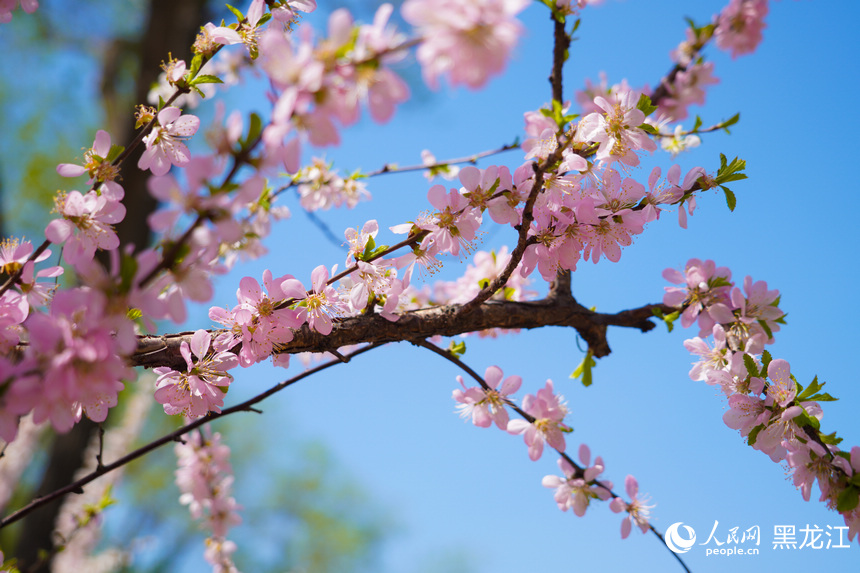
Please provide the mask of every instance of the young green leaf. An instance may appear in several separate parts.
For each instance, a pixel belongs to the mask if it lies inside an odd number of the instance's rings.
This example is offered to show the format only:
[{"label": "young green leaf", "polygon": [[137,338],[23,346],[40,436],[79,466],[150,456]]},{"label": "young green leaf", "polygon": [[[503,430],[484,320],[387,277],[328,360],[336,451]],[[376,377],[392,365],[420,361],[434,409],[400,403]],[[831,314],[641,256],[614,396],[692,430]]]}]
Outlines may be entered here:
[{"label": "young green leaf", "polygon": [[736,206],[736,198],[734,194],[730,189],[723,185],[719,185],[724,191],[728,208],[733,212]]},{"label": "young green leaf", "polygon": [[466,345],[464,341],[461,341],[456,343],[452,340],[449,345],[448,350],[456,359],[465,354],[466,349]]},{"label": "young green leaf", "polygon": [[593,352],[589,349],[581,363],[570,376],[570,378],[582,378],[582,382],[583,386],[588,387],[593,383],[592,368],[596,366],[596,362],[593,357]]}]

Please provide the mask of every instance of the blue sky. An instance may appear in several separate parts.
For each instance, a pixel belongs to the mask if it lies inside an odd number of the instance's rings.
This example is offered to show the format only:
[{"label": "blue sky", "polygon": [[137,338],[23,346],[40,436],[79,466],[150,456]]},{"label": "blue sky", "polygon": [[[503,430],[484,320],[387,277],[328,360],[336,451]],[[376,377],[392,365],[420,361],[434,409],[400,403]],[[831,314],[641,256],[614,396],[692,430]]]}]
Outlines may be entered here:
[{"label": "blue sky", "polygon": [[[857,91],[858,40],[853,28],[860,10],[855,2],[772,1],[763,43],[755,54],[734,60],[712,46],[705,52],[721,82],[709,90],[706,107],[694,108],[707,125],[741,112],[741,121],[731,132],[705,136],[701,147],[676,159],[685,169],[698,165],[715,172],[721,153],[746,159],[749,179],[732,185],[739,203],[731,214],[720,192],[703,195],[686,231],[670,216],[653,224],[626,249],[620,262],[581,263],[573,278],[574,294],[583,305],[611,312],[662,300],[664,267],[682,267],[689,258],[709,258],[732,269],[736,281],[748,274],[780,290],[787,321],[770,352],[789,361],[798,380],[806,385],[816,373],[839,402],[824,404],[823,430],[839,432],[847,449],[860,442],[853,325],[860,315],[856,294],[858,230],[847,212],[854,199],[858,119],[851,102]],[[358,486],[395,526],[379,557],[385,571],[412,573],[439,571],[498,573],[579,569],[680,571],[667,549],[651,534],[619,539],[620,517],[596,502],[583,519],[559,511],[540,478],[557,470],[552,454],[531,463],[521,437],[464,424],[454,412],[455,367],[426,351],[401,342],[299,383],[263,404],[264,416],[248,415],[230,425],[256,435],[270,457],[260,467],[295,454],[290,444],[320,439],[334,454],[336,479]],[[621,490],[625,475],[633,474],[654,505],[653,523],[661,532],[676,521],[691,525],[704,542],[716,522],[723,539],[730,528],[761,527],[760,555],[706,557],[704,545],[683,556],[693,572],[826,569],[860,564],[860,548],[773,550],[774,526],[842,526],[842,518],[815,501],[805,503],[780,466],[750,447],[721,421],[726,402],[717,390],[687,377],[693,359],[681,343],[697,333],[678,328],[670,334],[661,326],[647,334],[616,329],[608,332],[613,354],[598,363],[592,388],[567,378],[583,357],[573,332],[553,327],[492,340],[467,339],[466,362],[479,373],[492,363],[524,379],[521,395],[534,392],[551,378],[570,406],[568,446],[573,453],[584,442],[606,462],[605,476]],[[548,102],[551,25],[545,9],[536,2],[521,14],[526,31],[504,75],[493,79],[484,91],[420,89],[412,67],[414,96],[385,127],[366,120],[344,132],[341,147],[320,151],[343,172],[377,169],[387,162],[418,164],[422,148],[441,158],[457,157],[500,146],[522,136],[523,114]],[[684,15],[701,24],[722,8],[724,2],[667,0],[644,2],[609,0],[585,11],[565,72],[565,98],[605,70],[611,82],[654,85],[670,67],[668,54],[684,36]],[[307,282],[315,265],[343,263],[344,252],[324,238],[290,197],[293,216],[269,238],[270,258],[240,266],[219,281],[213,305],[233,305],[238,279],[271,268],[276,275],[290,273]],[[427,210],[427,183],[420,174],[377,177],[367,184],[374,200],[355,209],[318,214],[338,234],[375,217],[383,230]],[[296,360],[288,373],[262,364],[239,374],[227,400],[236,403],[299,371]],[[267,550],[266,532],[247,522],[236,531],[244,552]],[[512,229],[488,226],[482,249],[494,249],[516,240]],[[262,99],[235,88],[226,100],[266,113]],[[670,156],[659,153],[632,174],[644,183],[652,165],[671,166]],[[209,327],[205,307],[193,309],[187,328]],[[481,162],[518,166],[523,156],[515,151]],[[450,259],[440,278],[454,278],[466,264]],[[239,503],[255,494],[236,483]],[[384,231],[376,242],[391,243],[395,236]],[[264,471],[252,487],[267,487]],[[318,14],[305,21],[321,29]]]},{"label": "blue sky", "polygon": [[[764,42],[755,54],[735,60],[711,47],[705,52],[721,82],[709,90],[706,107],[693,109],[707,125],[741,112],[741,121],[731,132],[705,136],[702,147],[677,159],[685,169],[698,164],[714,172],[721,153],[747,160],[749,180],[733,184],[739,206],[730,214],[721,193],[704,194],[686,231],[670,216],[651,225],[618,262],[581,263],[573,278],[575,295],[582,304],[610,312],[662,300],[664,267],[681,267],[690,257],[709,258],[732,269],[736,281],[748,274],[780,290],[787,321],[770,352],[791,362],[793,374],[805,385],[816,373],[839,402],[824,404],[823,428],[846,438],[843,445],[860,444],[856,413],[860,399],[852,362],[853,322],[857,319],[855,227],[841,210],[852,205],[857,116],[844,101],[857,91],[857,40],[850,27],[859,11],[854,3],[771,2]],[[462,423],[454,412],[455,367],[424,351],[401,342],[297,384],[265,405],[266,416],[247,420],[276,455],[290,439],[322,439],[334,453],[350,482],[360,484],[397,524],[398,533],[385,544],[381,558],[387,571],[410,572],[462,569],[482,573],[590,568],[680,571],[669,552],[651,534],[619,539],[620,517],[596,502],[583,519],[559,512],[540,478],[557,470],[552,454],[530,463],[521,438]],[[611,329],[612,355],[600,361],[590,389],[567,377],[582,358],[573,332],[552,328],[491,340],[468,339],[465,361],[480,373],[492,363],[524,379],[521,396],[552,378],[571,406],[569,449],[585,443],[606,462],[605,476],[619,486],[632,473],[655,505],[652,522],[661,532],[677,521],[694,527],[702,543],[718,520],[717,534],[725,538],[730,528],[759,526],[763,536],[759,556],[705,556],[706,546],[697,546],[683,557],[693,571],[834,568],[860,563],[860,548],[773,550],[774,526],[842,526],[842,518],[815,501],[805,503],[780,466],[745,445],[741,437],[722,423],[726,400],[713,388],[687,378],[692,359],[681,343],[697,333],[679,328],[669,335],[662,326],[647,334]],[[535,3],[521,15],[527,31],[503,77],[494,78],[484,91],[416,89],[416,100],[404,106],[389,125],[377,126],[367,120],[343,133],[343,146],[323,152],[344,173],[378,168],[386,162],[417,163],[424,148],[444,159],[493,148],[522,135],[522,113],[548,102],[551,27],[545,9]],[[586,11],[565,71],[565,98],[602,70],[614,81],[654,85],[670,66],[668,53],[683,37],[685,15],[703,24],[723,2],[610,2]],[[245,266],[221,282],[216,304],[231,304],[239,275],[259,276],[265,267],[307,280],[314,265],[342,263],[343,253],[310,225],[293,200],[294,215],[271,239],[272,258]],[[369,181],[373,201],[353,210],[319,214],[336,233],[377,217],[383,230],[427,209],[425,180],[419,175],[390,175]],[[260,366],[246,379],[240,372],[230,397],[255,393],[286,376],[280,371]],[[487,227],[484,250],[514,243],[514,231]],[[633,174],[644,182],[652,165],[671,166],[671,157],[660,153]],[[480,164],[519,165],[521,154],[511,152]],[[443,278],[454,277],[463,263],[448,261]]]}]

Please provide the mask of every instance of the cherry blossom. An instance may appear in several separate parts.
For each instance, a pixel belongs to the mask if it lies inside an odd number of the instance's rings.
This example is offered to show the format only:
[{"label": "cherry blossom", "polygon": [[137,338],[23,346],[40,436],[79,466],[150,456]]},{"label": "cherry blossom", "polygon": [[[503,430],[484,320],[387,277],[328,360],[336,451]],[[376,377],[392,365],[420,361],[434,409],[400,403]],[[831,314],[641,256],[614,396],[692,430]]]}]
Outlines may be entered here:
[{"label": "cherry blossom", "polygon": [[648,520],[650,516],[650,511],[654,506],[645,505],[647,499],[638,499],[638,482],[632,475],[628,475],[625,479],[625,489],[631,501],[627,502],[619,497],[615,497],[610,504],[610,509],[616,513],[626,511],[627,515],[622,522],[621,529],[621,535],[622,539],[626,539],[629,535],[634,524],[638,526],[643,533],[647,533],[650,527]]},{"label": "cherry blossom", "polygon": [[568,411],[563,396],[555,394],[552,381],[548,379],[545,386],[534,395],[528,393],[522,401],[522,409],[534,418],[534,422],[518,419],[509,421],[507,431],[512,434],[524,434],[524,439],[527,446],[530,459],[534,462],[541,457],[545,442],[561,453],[566,448],[564,434],[571,429],[563,423],[564,418]]},{"label": "cherry blossom", "polygon": [[736,58],[741,55],[753,52],[762,40],[762,32],[765,27],[764,18],[768,12],[768,5],[767,0],[730,0],[729,4],[720,13],[714,33],[715,40],[718,47],[731,52],[732,58]]},{"label": "cherry blossom", "polygon": [[513,17],[527,6],[526,0],[481,0],[465,3],[454,0],[406,0],[401,9],[404,19],[417,28],[425,40],[418,48],[417,57],[422,66],[422,72],[428,85],[435,89],[438,85],[439,76],[447,73],[452,85],[465,84],[474,90],[483,86],[491,75],[501,72],[504,67],[507,57],[521,33],[521,26]]},{"label": "cherry blossom", "polygon": [[577,138],[586,141],[592,141],[601,143],[595,157],[599,160],[618,160],[627,165],[634,166],[640,164],[636,151],[640,150],[651,151],[656,150],[656,144],[639,126],[644,123],[645,114],[636,107],[640,96],[637,91],[629,90],[617,94],[614,103],[601,96],[595,97],[594,102],[604,113],[594,112],[581,119],[577,128]]},{"label": "cherry blossom", "polygon": [[488,427],[494,422],[499,429],[507,430],[509,422],[509,416],[506,405],[509,400],[508,396],[517,391],[523,382],[520,376],[509,376],[503,380],[503,371],[498,366],[491,366],[486,369],[484,379],[489,389],[478,386],[467,388],[461,376],[456,377],[464,390],[454,389],[452,397],[459,403],[457,408],[462,418],[471,418],[474,425],[481,427]]},{"label": "cherry blossom", "polygon": [[312,273],[312,283],[313,289],[310,294],[306,294],[300,282],[294,279],[287,280],[282,283],[282,287],[286,295],[293,297],[301,301],[296,309],[298,313],[298,320],[308,323],[309,327],[324,335],[330,334],[333,327],[332,318],[339,316],[347,310],[346,304],[334,288],[326,284],[329,278],[329,270],[320,264]]},{"label": "cherry blossom", "polygon": [[204,330],[197,330],[192,337],[190,344],[184,341],[180,344],[180,351],[186,363],[186,372],[180,372],[164,367],[155,368],[154,372],[159,375],[156,384],[155,399],[164,406],[165,413],[169,415],[182,414],[189,418],[196,418],[211,412],[220,412],[224,395],[233,378],[227,371],[239,365],[239,358],[228,350],[228,341],[224,338],[213,342],[211,334]]},{"label": "cherry blossom", "polygon": [[183,115],[180,109],[169,105],[157,113],[157,123],[144,139],[146,147],[138,163],[138,167],[143,170],[149,169],[153,174],[158,176],[167,174],[172,164],[180,167],[185,166],[190,160],[190,152],[182,140],[189,138],[195,134],[199,127],[200,121],[198,117],[189,114]]},{"label": "cherry blossom", "polygon": [[64,244],[63,257],[70,264],[91,259],[97,249],[112,250],[119,246],[119,241],[112,225],[121,221],[126,215],[125,207],[117,200],[110,199],[107,194],[90,191],[85,195],[74,190],[68,193],[61,192],[55,199],[56,210],[63,217],[51,221],[46,228],[45,234],[47,239],[56,244]]},{"label": "cherry blossom", "polygon": [[612,482],[602,481],[598,484],[596,481],[605,468],[601,457],[596,457],[594,466],[590,466],[590,449],[583,443],[579,450],[579,459],[586,468],[582,473],[576,470],[572,464],[564,458],[558,458],[558,464],[564,476],[546,475],[541,482],[544,487],[555,489],[554,498],[560,510],[565,511],[571,509],[576,516],[580,517],[584,516],[591,501],[595,499],[608,500],[611,496]]},{"label": "cherry blossom", "polygon": [[119,174],[119,168],[107,161],[111,148],[111,138],[109,133],[103,130],[98,130],[92,147],[84,153],[84,165],[68,164],[60,164],[57,168],[57,173],[65,177],[76,177],[86,173],[90,176],[89,185],[94,181],[104,182],[115,180]]}]

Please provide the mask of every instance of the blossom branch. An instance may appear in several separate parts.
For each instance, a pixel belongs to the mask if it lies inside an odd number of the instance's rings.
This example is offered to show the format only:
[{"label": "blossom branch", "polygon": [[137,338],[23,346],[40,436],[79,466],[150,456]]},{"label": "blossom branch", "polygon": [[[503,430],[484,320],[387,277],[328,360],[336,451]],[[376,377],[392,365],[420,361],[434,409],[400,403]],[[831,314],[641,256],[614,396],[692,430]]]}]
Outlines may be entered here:
[{"label": "blossom branch", "polygon": [[[487,392],[494,392],[487,382],[470,367],[452,353],[425,340],[414,340],[413,344],[427,349],[454,364],[472,377]],[[577,463],[565,452],[555,447],[550,445],[574,470],[574,478],[586,479],[586,469]],[[531,425],[537,421],[535,417],[526,412],[507,398],[503,398],[503,402]],[[620,498],[607,484],[595,479],[592,483],[608,492],[609,496],[614,499]],[[661,543],[666,546],[664,537],[652,524],[648,523],[648,529],[660,539]],[[691,572],[679,555],[669,550],[686,572]]]},{"label": "blossom branch", "polygon": [[[69,493],[81,493],[84,486],[105,474],[117,469],[142,456],[166,444],[179,440],[183,435],[212,421],[237,412],[248,411],[261,412],[252,407],[270,396],[307,377],[335,365],[343,363],[342,359],[335,359],[319,365],[276,385],[264,392],[239,404],[223,410],[219,413],[212,413],[200,418],[133,451],[112,463],[98,467],[95,471],[62,488],[34,499],[25,506],[0,520],[0,529],[17,521],[33,511]],[[347,360],[381,346],[381,344],[371,344],[344,355]]]},{"label": "blossom branch", "polygon": [[[589,345],[596,357],[606,357],[611,351],[606,335],[607,326],[616,326],[637,329],[644,333],[655,328],[653,308],[668,314],[675,309],[662,304],[650,304],[612,314],[593,312],[572,299],[547,299],[531,302],[489,301],[477,306],[468,314],[460,314],[461,305],[448,305],[411,311],[401,314],[395,323],[377,314],[367,314],[335,320],[330,335],[322,335],[306,326],[293,331],[293,339],[279,346],[279,353],[323,352],[354,344],[421,340],[435,335],[450,336],[494,328],[513,329],[530,329],[548,326],[572,327]],[[187,366],[179,351],[182,342],[190,343],[193,332],[166,335],[150,335],[139,337],[138,351],[129,358],[132,365],[149,367],[164,366],[182,370]]]}]

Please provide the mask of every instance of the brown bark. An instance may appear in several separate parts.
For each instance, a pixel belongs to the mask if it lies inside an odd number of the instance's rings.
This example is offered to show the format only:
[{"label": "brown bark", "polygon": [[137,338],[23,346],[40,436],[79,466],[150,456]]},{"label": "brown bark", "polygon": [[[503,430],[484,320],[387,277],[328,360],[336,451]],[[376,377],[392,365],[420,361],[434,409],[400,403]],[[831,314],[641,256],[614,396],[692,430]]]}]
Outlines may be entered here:
[{"label": "brown bark", "polygon": [[[378,315],[361,315],[336,321],[330,335],[325,336],[310,330],[306,325],[294,333],[294,339],[279,350],[283,353],[324,352],[355,344],[418,340],[437,335],[450,336],[492,328],[515,329],[529,329],[550,326],[573,327],[587,343],[597,358],[607,356],[611,351],[606,336],[607,326],[617,326],[633,328],[646,332],[654,328],[652,309],[656,308],[667,314],[675,309],[659,304],[653,304],[612,314],[596,313],[582,306],[572,296],[531,302],[513,302],[489,301],[478,306],[469,313],[459,314],[460,305],[449,305],[411,311],[401,315],[399,321],[391,322]],[[131,359],[133,365],[149,367],[166,366],[182,371],[187,367],[179,351],[182,341],[190,343],[192,332],[166,335],[141,337],[138,351]]]}]

